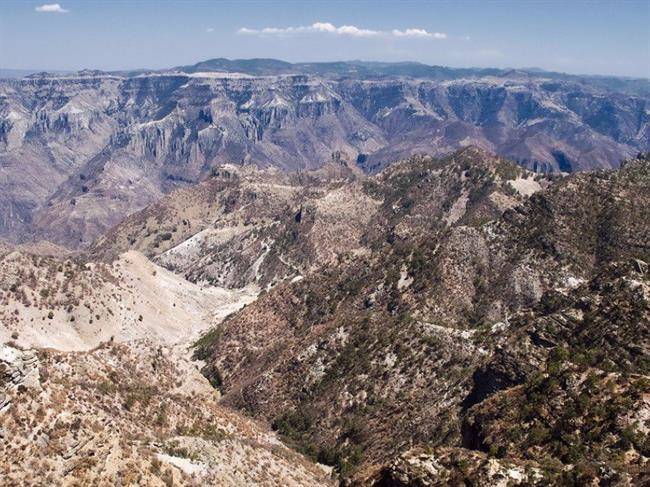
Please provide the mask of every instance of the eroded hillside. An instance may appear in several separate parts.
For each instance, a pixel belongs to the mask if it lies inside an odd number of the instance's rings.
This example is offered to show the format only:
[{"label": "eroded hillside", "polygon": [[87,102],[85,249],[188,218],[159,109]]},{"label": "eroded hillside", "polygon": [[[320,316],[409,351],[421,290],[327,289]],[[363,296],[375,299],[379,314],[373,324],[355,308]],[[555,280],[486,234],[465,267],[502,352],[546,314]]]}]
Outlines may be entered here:
[{"label": "eroded hillside", "polygon": [[232,72],[234,65],[200,65],[162,72],[120,73],[84,71],[67,75],[36,74],[25,78],[0,81],[0,237],[17,242],[48,240],[72,248],[84,248],[127,215],[154,202],[174,189],[190,186],[205,179],[216,166],[249,164],[292,170],[318,168],[327,162],[333,152],[344,151],[367,172],[375,173],[392,162],[418,153],[442,155],[473,144],[520,162],[523,166],[541,172],[567,172],[616,167],[620,160],[649,149],[647,80],[608,82],[602,78],[581,79],[508,70],[457,70],[420,66],[347,66],[338,75],[333,66],[288,65],[267,74],[253,61],[239,65],[243,72]]},{"label": "eroded hillside", "polygon": [[[384,486],[472,484],[483,485],[613,484],[637,485],[648,481],[649,382],[648,295],[650,162],[644,155],[626,162],[619,170],[567,175],[540,175],[472,146],[442,158],[415,155],[368,177],[340,152],[318,171],[292,173],[235,166],[222,166],[196,187],[178,189],[112,228],[85,253],[56,255],[56,248],[43,243],[35,247],[0,247],[0,309],[4,390],[0,398],[5,472],[12,481],[40,473],[55,481],[175,483],[192,485],[212,481],[238,485],[322,485],[328,482]],[[5,438],[21,438],[19,449]]]},{"label": "eroded hillside", "polygon": [[253,300],[257,293],[257,289],[249,288],[234,291],[217,288],[201,288],[148,261],[145,257],[134,251],[126,252],[111,264],[99,263],[84,263],[72,258],[62,259],[13,251],[0,259],[0,337],[5,341],[11,339],[23,346],[53,347],[59,350],[86,350],[109,340],[125,341],[148,338],[160,343],[169,344],[185,340],[203,330],[209,320],[222,318],[239,307]]},{"label": "eroded hillside", "polygon": [[[468,149],[444,160],[423,159],[395,165],[363,186],[382,201],[361,239],[368,251],[360,255],[346,254],[337,264],[313,271],[302,279],[280,284],[239,313],[224,321],[198,343],[197,355],[209,362],[204,372],[221,385],[225,403],[269,422],[299,449],[353,477],[418,444],[427,448],[464,446],[490,453],[490,445],[484,439],[468,446],[463,424],[498,390],[515,388],[539,373],[538,381],[548,379],[546,363],[527,350],[514,369],[522,369],[499,376],[481,375],[487,364],[496,361],[503,368],[515,360],[502,354],[513,347],[509,338],[524,346],[517,337],[534,317],[530,311],[562,299],[572,300],[577,288],[597,301],[600,287],[607,293],[611,284],[597,284],[596,277],[638,259],[630,277],[615,281],[619,287],[631,282],[634,293],[620,292],[609,305],[566,325],[570,331],[552,328],[549,336],[532,342],[543,351],[560,354],[570,383],[576,358],[564,348],[596,349],[606,364],[587,361],[600,381],[623,381],[637,402],[647,399],[647,303],[648,221],[649,167],[647,158],[630,161],[618,172],[584,174],[561,179],[522,202],[507,187],[530,188],[535,181],[507,163]],[[579,462],[592,473],[604,460],[620,479],[632,479],[648,465],[644,445],[647,440],[647,417],[631,427],[638,442],[634,455],[617,464],[616,449],[597,446],[602,455],[596,458],[586,446],[566,457],[551,449],[547,455],[557,463],[544,474],[559,476]],[[606,329],[591,322],[613,323],[617,335],[626,330],[621,340],[597,342],[590,331],[571,337],[574,328]],[[632,343],[636,362],[617,368],[606,365]],[[590,387],[583,401],[607,402]],[[637,373],[636,379],[605,377],[603,373]],[[578,411],[576,421],[592,421],[589,408]],[[516,446],[513,460],[522,459]],[[547,427],[552,438],[554,426]]]}]

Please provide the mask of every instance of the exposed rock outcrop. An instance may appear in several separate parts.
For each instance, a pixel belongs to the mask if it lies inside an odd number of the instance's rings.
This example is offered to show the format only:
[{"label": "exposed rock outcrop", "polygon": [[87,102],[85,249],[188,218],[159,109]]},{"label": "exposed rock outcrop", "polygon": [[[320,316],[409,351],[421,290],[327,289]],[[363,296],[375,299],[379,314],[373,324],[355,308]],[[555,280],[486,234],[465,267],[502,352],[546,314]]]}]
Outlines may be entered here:
[{"label": "exposed rock outcrop", "polygon": [[252,63],[247,69],[254,74],[189,70],[143,74],[82,72],[65,76],[44,74],[0,82],[0,236],[17,241],[45,239],[74,248],[84,247],[126,215],[153,202],[171,190],[203,180],[214,167],[226,163],[272,166],[290,170],[316,168],[326,163],[334,152],[343,151],[368,172],[376,172],[391,162],[417,153],[445,154],[472,144],[508,157],[535,171],[571,171],[615,167],[621,159],[649,149],[647,94],[642,90],[624,90],[625,83],[619,83],[620,92],[598,79],[581,80],[520,72],[416,69],[410,77],[364,75],[360,68],[356,77],[325,71],[319,74],[307,65],[260,76]]}]

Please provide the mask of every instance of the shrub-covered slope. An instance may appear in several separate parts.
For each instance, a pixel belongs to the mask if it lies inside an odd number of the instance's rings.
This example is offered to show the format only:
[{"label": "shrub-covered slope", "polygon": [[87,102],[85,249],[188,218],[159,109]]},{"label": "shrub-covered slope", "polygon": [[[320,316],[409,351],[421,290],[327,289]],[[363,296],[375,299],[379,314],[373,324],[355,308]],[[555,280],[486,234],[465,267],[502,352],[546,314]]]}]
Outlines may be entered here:
[{"label": "shrub-covered slope", "polygon": [[[587,324],[571,324],[579,330],[558,328],[534,345],[536,352],[510,357],[522,348],[521,330],[533,321],[581,292],[598,299],[598,277],[636,258],[641,269],[650,260],[648,245],[649,161],[644,157],[629,162],[619,171],[577,175],[561,179],[522,202],[519,192],[536,182],[511,165],[470,148],[440,161],[426,158],[395,165],[363,185],[380,203],[361,239],[368,250],[361,255],[344,255],[336,265],[326,266],[292,282],[280,284],[239,313],[224,321],[200,342],[196,354],[209,361],[205,371],[222,390],[226,403],[271,422],[297,447],[356,479],[416,445],[477,449],[508,454],[506,446],[467,439],[469,418],[500,397],[494,393],[518,387],[507,394],[522,394],[528,382],[546,372],[546,347],[565,353],[633,355],[637,361],[624,373],[646,375],[640,365],[647,362],[645,297],[637,303],[623,292],[620,302],[592,308],[594,322],[614,321],[618,338],[597,338]],[[570,466],[588,459],[590,448],[579,450],[581,458],[565,457],[554,447],[548,447],[549,458]],[[647,383],[624,375],[621,391],[636,391]],[[611,369],[584,359],[604,384]],[[612,460],[616,453],[607,449],[594,461]],[[567,364],[565,382],[578,373]],[[635,475],[627,462],[617,472]],[[646,279],[644,272],[629,279]],[[525,451],[514,445],[519,456]]]}]

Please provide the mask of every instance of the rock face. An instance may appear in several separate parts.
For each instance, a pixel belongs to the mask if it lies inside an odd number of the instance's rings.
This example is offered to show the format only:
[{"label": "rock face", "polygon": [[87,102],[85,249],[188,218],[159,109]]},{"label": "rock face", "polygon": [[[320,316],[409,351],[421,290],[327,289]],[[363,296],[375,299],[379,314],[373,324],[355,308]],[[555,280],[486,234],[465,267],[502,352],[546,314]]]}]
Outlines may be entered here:
[{"label": "rock face", "polygon": [[[509,157],[534,171],[573,171],[617,166],[618,161],[650,147],[647,90],[597,81],[519,72],[410,69],[370,66],[358,67],[356,79],[346,70],[271,63],[228,64],[214,63],[182,68],[186,71],[141,74],[85,72],[62,76],[39,75],[0,82],[0,236],[14,241],[47,239],[71,247],[82,247],[128,214],[156,200],[172,189],[196,183],[209,175],[213,167],[226,163],[245,164],[293,170],[319,167],[329,160],[333,152],[342,151],[368,172],[376,172],[390,162],[420,152],[442,154],[473,144]],[[237,67],[242,73],[223,72]]]},{"label": "rock face", "polygon": [[378,477],[369,483],[375,487],[407,487],[411,486],[438,487],[468,484],[489,487],[506,487],[516,485],[547,485],[542,482],[543,478],[538,471],[528,466],[489,457],[481,452],[469,451],[458,448],[440,448],[434,453],[420,448],[416,448],[401,455],[382,470]]},{"label": "rock face", "polygon": [[12,397],[18,388],[29,389],[40,389],[40,379],[38,367],[39,365],[37,354],[32,350],[22,350],[3,344],[0,347],[0,413],[6,410],[10,407]]}]

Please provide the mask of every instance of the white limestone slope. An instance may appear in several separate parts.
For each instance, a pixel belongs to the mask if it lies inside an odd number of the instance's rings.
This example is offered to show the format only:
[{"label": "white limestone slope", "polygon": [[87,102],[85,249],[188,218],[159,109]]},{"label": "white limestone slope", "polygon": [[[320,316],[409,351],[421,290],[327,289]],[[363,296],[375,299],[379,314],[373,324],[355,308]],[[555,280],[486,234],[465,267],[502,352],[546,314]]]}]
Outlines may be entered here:
[{"label": "white limestone slope", "polygon": [[[155,344],[170,345],[194,339],[211,323],[219,321],[255,298],[257,290],[252,287],[236,290],[196,285],[153,263],[140,253],[130,250],[109,266],[104,264],[88,264],[83,267],[67,267],[66,261],[47,258],[36,259],[31,256],[15,252],[0,261],[7,287],[15,289],[1,292],[2,304],[0,308],[0,341],[12,340],[24,347],[49,347],[64,351],[78,351],[91,349],[102,342],[113,340],[123,342],[145,339]],[[28,280],[20,278],[26,274],[34,277]]]}]

